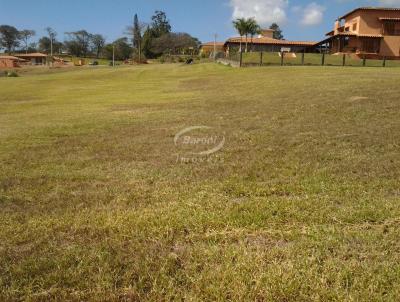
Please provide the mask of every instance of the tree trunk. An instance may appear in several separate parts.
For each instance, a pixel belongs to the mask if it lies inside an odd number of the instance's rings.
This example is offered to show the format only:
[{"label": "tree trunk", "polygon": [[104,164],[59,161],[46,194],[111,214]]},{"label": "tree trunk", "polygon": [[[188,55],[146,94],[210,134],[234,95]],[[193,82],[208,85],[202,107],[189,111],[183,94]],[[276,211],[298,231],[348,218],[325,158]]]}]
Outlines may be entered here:
[{"label": "tree trunk", "polygon": [[138,46],[139,60],[139,64],[140,64],[142,60],[141,59],[141,42],[140,40],[138,44],[140,44]]}]

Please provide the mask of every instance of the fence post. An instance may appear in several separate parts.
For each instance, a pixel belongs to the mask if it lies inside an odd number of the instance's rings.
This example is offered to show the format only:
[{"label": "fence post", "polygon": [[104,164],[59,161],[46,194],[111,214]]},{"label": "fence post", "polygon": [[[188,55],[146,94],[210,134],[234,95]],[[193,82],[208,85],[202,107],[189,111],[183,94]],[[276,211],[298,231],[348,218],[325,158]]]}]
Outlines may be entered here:
[{"label": "fence post", "polygon": [[284,52],[281,51],[281,66],[283,66],[284,62]]},{"label": "fence post", "polygon": [[383,67],[386,67],[386,58],[384,55],[383,60]]},{"label": "fence post", "polygon": [[342,66],[345,66],[346,62],[346,54],[343,54],[343,57]]},{"label": "fence post", "polygon": [[239,68],[240,67],[242,67],[243,55],[242,51],[240,51]]},{"label": "fence post", "polygon": [[325,64],[325,53],[322,53],[322,61],[321,65],[324,66]]},{"label": "fence post", "polygon": [[302,62],[301,60],[303,66],[305,62],[305,52],[303,49],[302,56]]},{"label": "fence post", "polygon": [[263,51],[261,51],[260,54],[260,66],[264,65],[263,64]]},{"label": "fence post", "polygon": [[366,57],[364,54],[363,59],[363,67],[367,66],[366,65]]}]

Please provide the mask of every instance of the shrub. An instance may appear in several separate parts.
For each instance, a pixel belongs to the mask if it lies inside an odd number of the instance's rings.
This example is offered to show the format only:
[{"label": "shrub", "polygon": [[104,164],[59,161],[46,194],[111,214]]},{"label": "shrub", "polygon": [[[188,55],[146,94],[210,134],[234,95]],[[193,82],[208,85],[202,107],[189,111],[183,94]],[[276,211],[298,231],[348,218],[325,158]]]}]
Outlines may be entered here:
[{"label": "shrub", "polygon": [[146,58],[144,54],[141,54],[141,56],[140,60],[138,54],[135,54],[133,57],[133,63],[138,64],[148,64],[147,58]]},{"label": "shrub", "polygon": [[174,58],[167,54],[163,54],[165,55],[162,55],[159,59],[160,62],[163,63],[172,63],[176,62],[174,60]]},{"label": "shrub", "polygon": [[16,73],[18,72],[12,71],[11,71],[7,73],[7,77],[18,77],[20,76]]}]

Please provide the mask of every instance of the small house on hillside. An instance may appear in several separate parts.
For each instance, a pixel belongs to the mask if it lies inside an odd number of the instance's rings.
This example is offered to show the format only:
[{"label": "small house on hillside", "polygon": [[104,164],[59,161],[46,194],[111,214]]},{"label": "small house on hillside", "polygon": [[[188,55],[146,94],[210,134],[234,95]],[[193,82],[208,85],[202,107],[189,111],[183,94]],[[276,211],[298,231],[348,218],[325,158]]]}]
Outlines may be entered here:
[{"label": "small house on hillside", "polygon": [[14,55],[15,57],[23,59],[31,63],[31,65],[46,65],[47,61],[47,56],[46,54],[38,53],[31,53],[27,54],[16,54]]},{"label": "small house on hillside", "polygon": [[324,45],[329,49],[331,53],[353,53],[360,56],[365,56],[375,58],[385,57],[395,59],[400,59],[400,8],[390,8],[360,7],[348,13],[336,20],[334,28],[331,32],[327,33],[328,38],[318,43],[318,45]]}]

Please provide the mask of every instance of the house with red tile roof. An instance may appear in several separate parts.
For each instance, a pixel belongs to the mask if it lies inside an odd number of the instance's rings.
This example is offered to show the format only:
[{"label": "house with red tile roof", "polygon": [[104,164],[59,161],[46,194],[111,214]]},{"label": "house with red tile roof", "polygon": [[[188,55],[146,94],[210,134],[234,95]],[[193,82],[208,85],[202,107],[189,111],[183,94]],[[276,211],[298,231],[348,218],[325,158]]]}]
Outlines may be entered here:
[{"label": "house with red tile roof", "polygon": [[284,52],[294,52],[313,51],[313,48],[316,42],[308,41],[294,41],[273,39],[274,30],[267,29],[263,30],[261,34],[253,38],[249,37],[247,39],[244,37],[236,37],[228,39],[225,43],[224,46],[226,53],[234,52],[238,52],[242,46],[242,51],[245,51],[247,43],[247,50],[250,51]]},{"label": "house with red tile roof", "polygon": [[20,67],[20,63],[23,63],[27,61],[25,60],[14,56],[4,55],[0,55],[0,68],[15,68]]},{"label": "house with red tile roof", "polygon": [[208,43],[204,43],[200,46],[200,50],[199,52],[201,56],[207,57],[211,56],[214,52],[214,46],[216,50],[216,53],[224,52],[224,42],[206,42]]},{"label": "house with red tile roof", "polygon": [[15,57],[23,59],[29,62],[33,65],[45,65],[47,62],[47,55],[42,53],[30,53],[26,54],[14,54]]},{"label": "house with red tile roof", "polygon": [[384,57],[394,59],[400,58],[400,8],[388,8],[366,7],[360,7],[344,15],[336,20],[333,30],[326,34],[328,38],[318,43],[318,45],[324,45],[329,49],[331,53],[353,53],[361,57],[365,57],[380,58]]}]

